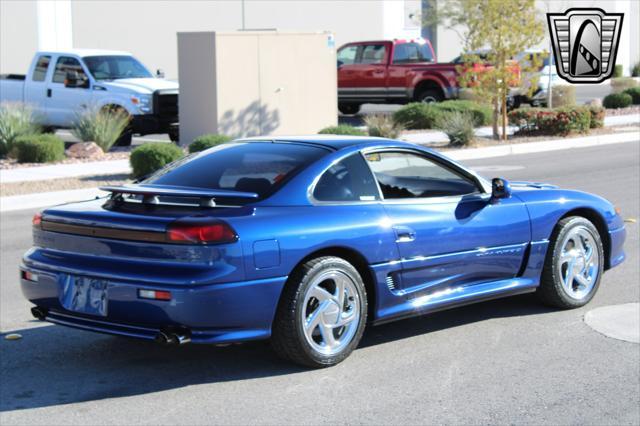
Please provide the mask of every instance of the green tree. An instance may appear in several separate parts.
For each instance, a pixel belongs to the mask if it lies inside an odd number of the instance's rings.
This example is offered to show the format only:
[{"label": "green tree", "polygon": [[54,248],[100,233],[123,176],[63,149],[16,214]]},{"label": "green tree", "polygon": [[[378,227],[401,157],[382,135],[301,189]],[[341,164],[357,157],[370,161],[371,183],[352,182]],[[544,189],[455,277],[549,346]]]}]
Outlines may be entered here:
[{"label": "green tree", "polygon": [[520,93],[533,92],[536,86],[534,74],[532,70],[540,65],[541,56],[537,55],[519,63],[514,61],[517,55],[539,44],[543,39],[545,26],[535,6],[535,0],[441,0],[437,3],[437,13],[430,17],[428,22],[436,22],[457,32],[463,41],[464,55],[464,63],[459,67],[460,75],[459,82],[461,87],[469,88],[476,99],[482,99],[490,102],[493,108],[493,137],[499,139],[499,120],[502,125],[502,136],[506,141],[506,102],[511,89],[517,89]]}]

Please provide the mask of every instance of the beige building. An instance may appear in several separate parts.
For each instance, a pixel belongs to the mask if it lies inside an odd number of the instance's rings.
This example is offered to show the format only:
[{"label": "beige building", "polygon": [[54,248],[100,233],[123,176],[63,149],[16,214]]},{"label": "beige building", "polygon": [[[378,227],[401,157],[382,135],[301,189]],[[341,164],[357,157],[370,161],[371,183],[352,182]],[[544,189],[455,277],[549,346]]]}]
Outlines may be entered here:
[{"label": "beige building", "polygon": [[[36,50],[77,47],[113,49],[130,51],[152,69],[163,68],[168,78],[177,79],[177,33],[189,31],[225,31],[241,29],[268,29],[333,32],[337,46],[350,41],[371,39],[410,38],[422,35],[433,39],[439,61],[448,61],[460,54],[462,42],[456,32],[443,28],[421,28],[421,14],[431,14],[430,0],[220,0],[213,1],[197,0],[154,1],[140,0],[115,1],[97,0],[86,1],[56,0],[0,0],[0,73],[23,73]],[[628,74],[631,66],[640,60],[640,0],[537,0],[538,8],[542,16],[545,12],[561,12],[572,7],[600,7],[609,12],[621,12],[625,14],[617,60]],[[547,40],[538,47],[545,48],[549,45]],[[440,3],[448,0],[436,0]]]}]

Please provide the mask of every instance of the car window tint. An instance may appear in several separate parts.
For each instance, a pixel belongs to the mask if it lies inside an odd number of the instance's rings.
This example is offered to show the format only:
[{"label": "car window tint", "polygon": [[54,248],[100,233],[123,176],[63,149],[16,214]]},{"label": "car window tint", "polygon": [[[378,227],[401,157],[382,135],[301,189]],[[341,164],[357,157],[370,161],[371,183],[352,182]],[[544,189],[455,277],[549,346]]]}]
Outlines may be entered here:
[{"label": "car window tint", "polygon": [[252,142],[254,143],[233,143],[223,144],[171,164],[145,180],[144,183],[211,189],[222,189],[257,193],[261,198],[265,198],[273,193],[286,181],[309,164],[326,154],[327,150],[321,148],[288,143]]},{"label": "car window tint", "polygon": [[342,65],[350,65],[356,62],[356,58],[359,46],[354,45],[352,46],[347,46],[338,51],[337,60]]},{"label": "car window tint", "polygon": [[335,202],[346,201],[371,201],[379,199],[377,186],[369,168],[360,154],[354,154],[335,164],[323,173],[315,187],[313,195],[316,200],[321,201]]},{"label": "car window tint", "polygon": [[68,72],[75,73],[76,75],[76,80],[81,81],[86,81],[87,77],[79,61],[75,58],[62,56],[57,60],[54,75],[52,81],[55,83],[64,83]]},{"label": "car window tint", "polygon": [[36,64],[35,68],[33,72],[32,80],[41,82],[45,80],[48,68],[50,63],[51,57],[46,55],[44,56],[40,56]]},{"label": "car window tint", "polygon": [[436,197],[462,195],[478,191],[476,185],[465,177],[423,156],[404,152],[369,153],[366,158],[379,184],[385,199]]},{"label": "car window tint", "polygon": [[370,45],[365,45],[362,52],[360,63],[365,64],[379,64],[383,63],[384,58],[385,54],[385,44],[372,44]]},{"label": "car window tint", "polygon": [[426,43],[420,45],[419,50],[420,58],[422,62],[430,62],[434,61],[433,53],[430,45]]},{"label": "car window tint", "polygon": [[416,43],[405,43],[403,44],[397,44],[394,49],[393,60],[394,63],[407,63],[420,62],[419,47]]}]

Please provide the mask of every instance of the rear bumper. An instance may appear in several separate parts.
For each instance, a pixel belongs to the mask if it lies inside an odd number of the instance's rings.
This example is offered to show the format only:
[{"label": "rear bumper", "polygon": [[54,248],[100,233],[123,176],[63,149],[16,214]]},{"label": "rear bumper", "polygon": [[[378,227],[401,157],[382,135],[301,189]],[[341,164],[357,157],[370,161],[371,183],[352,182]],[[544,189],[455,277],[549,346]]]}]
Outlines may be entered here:
[{"label": "rear bumper", "polygon": [[[24,295],[30,302],[47,310],[46,321],[85,330],[152,340],[162,328],[173,327],[188,328],[191,332],[191,341],[195,343],[224,343],[269,338],[271,333],[271,327],[280,295],[287,277],[280,277],[250,281],[204,285],[156,285],[120,280],[109,281],[107,289],[107,315],[103,317],[78,313],[65,309],[60,298],[65,275],[56,271],[33,268],[23,265],[20,270],[38,274],[37,282],[27,280],[21,277],[21,288]],[[142,299],[138,297],[138,289],[171,291],[171,301],[165,301]]]}]

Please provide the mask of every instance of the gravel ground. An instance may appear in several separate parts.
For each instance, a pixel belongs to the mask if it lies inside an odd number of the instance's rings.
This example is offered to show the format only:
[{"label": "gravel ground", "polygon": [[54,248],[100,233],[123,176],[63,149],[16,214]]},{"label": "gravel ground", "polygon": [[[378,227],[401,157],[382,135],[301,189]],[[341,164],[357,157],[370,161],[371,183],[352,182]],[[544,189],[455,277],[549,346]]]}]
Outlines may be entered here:
[{"label": "gravel ground", "polygon": [[125,174],[118,174],[114,175],[102,175],[68,178],[56,179],[44,181],[38,181],[16,182],[0,184],[0,196],[9,196],[52,191],[57,191],[74,189],[91,188],[106,185],[117,185],[125,183],[129,180],[129,175]]}]

